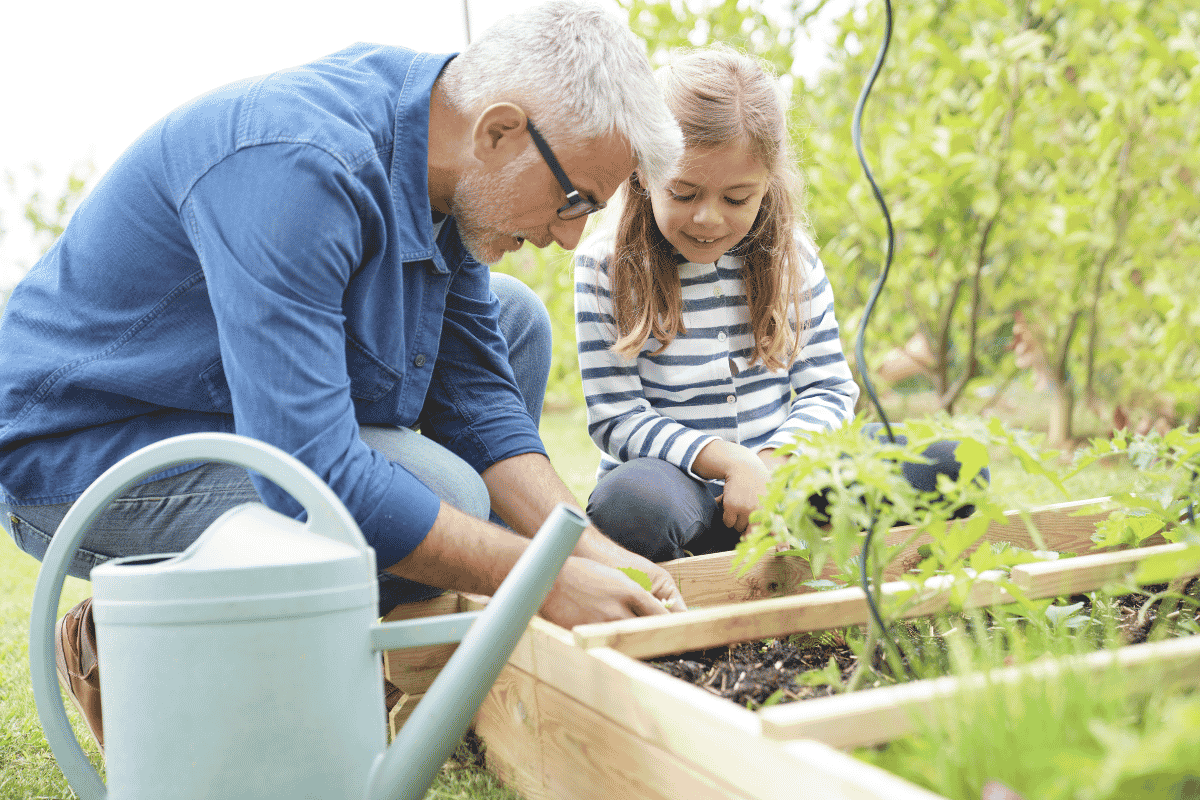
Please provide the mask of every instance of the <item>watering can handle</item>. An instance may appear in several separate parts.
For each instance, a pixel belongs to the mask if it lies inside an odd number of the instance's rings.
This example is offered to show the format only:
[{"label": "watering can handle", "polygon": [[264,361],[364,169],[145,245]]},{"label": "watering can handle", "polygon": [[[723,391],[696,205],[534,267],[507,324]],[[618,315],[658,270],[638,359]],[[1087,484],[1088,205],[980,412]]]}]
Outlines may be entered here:
[{"label": "watering can handle", "polygon": [[369,549],[356,523],[331,489],[304,464],[276,447],[244,436],[220,433],[196,433],[169,438],[144,447],[113,465],[86,489],[64,517],[44,557],[35,587],[30,626],[30,663],[35,702],[46,737],[66,779],[81,800],[100,800],[107,795],[106,788],[71,729],[57,684],[54,647],[54,626],[68,563],[87,530],[106,505],[139,479],[178,465],[199,462],[220,462],[255,470],[290,494],[308,513],[307,530],[347,543],[363,551]]}]

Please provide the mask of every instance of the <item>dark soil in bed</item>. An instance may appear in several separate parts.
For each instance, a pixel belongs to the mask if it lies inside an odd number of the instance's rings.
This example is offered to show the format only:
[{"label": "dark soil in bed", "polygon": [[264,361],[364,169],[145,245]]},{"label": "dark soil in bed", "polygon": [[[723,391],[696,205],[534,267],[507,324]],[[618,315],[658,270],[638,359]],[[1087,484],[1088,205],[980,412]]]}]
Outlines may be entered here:
[{"label": "dark soil in bed", "polygon": [[[652,659],[648,663],[660,670],[741,705],[756,708],[777,692],[782,692],[777,702],[789,702],[836,694],[830,685],[805,685],[797,680],[802,673],[826,668],[831,659],[836,663],[842,680],[847,680],[856,668],[856,658],[840,630],[794,636],[789,639],[758,640]],[[1154,603],[1144,610],[1146,595],[1129,595],[1116,599],[1117,626],[1124,641],[1129,645],[1144,642],[1158,618],[1160,603]],[[893,637],[904,637],[909,647],[919,642],[928,655],[944,650],[944,641],[927,635],[931,627],[927,619],[896,623],[890,632]],[[1084,602],[1081,613],[1088,613],[1091,602],[1087,595],[1069,598],[1069,603]],[[1176,614],[1187,613],[1200,620],[1200,612],[1181,604]],[[1194,579],[1184,591],[1195,598],[1200,587]],[[881,656],[876,666],[885,674],[891,672]],[[1164,587],[1146,587],[1149,592],[1161,591]],[[960,618],[964,625],[971,624],[965,616]]]}]

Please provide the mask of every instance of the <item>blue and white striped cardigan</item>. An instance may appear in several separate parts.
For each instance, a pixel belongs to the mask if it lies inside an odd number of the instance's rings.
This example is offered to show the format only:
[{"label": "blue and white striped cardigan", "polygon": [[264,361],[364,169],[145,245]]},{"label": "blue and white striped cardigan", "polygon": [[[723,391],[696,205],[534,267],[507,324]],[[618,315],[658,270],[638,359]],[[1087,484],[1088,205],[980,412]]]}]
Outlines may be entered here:
[{"label": "blue and white striped cardigan", "polygon": [[600,230],[581,245],[574,253],[575,307],[578,351],[588,414],[588,433],[603,453],[597,477],[623,462],[638,457],[662,458],[700,479],[691,469],[701,448],[717,437],[758,451],[791,442],[796,431],[835,428],[850,419],[860,390],[852,377],[842,349],[830,285],[812,243],[800,233],[797,240],[812,295],[800,312],[810,315],[804,345],[791,369],[771,371],[760,363],[748,368],[753,342],[740,258],[726,253],[715,264],[682,263],[679,268],[683,298],[683,321],[688,333],[678,335],[660,355],[650,355],[660,344],[651,337],[635,360],[622,358],[610,349],[616,339],[607,269],[614,247],[613,232]]}]

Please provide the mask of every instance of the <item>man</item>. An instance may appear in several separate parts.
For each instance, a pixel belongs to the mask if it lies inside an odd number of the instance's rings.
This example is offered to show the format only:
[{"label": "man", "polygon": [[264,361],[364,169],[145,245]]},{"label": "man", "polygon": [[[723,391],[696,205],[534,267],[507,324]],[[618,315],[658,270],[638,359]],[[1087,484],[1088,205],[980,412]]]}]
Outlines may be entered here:
[{"label": "man", "polygon": [[[656,92],[644,51],[626,27],[595,8],[557,1],[499,22],[458,58],[360,44],[308,65],[220,88],[174,111],[139,138],[81,204],[65,233],[14,292],[0,327],[0,476],[17,545],[40,559],[70,503],[109,465],[152,441],[194,431],[232,431],[274,444],[309,465],[341,498],[376,551],[381,577],[381,610],[446,589],[492,594],[557,501],[576,502],[546,459],[536,426],[548,368],[546,312],[530,290],[484,267],[522,244],[576,246],[586,220],[639,165],[654,177],[665,173],[679,153],[679,130]],[[87,535],[70,572],[86,579],[92,566],[115,556],[181,551],[226,508],[257,498],[288,514],[300,509],[278,489],[231,466],[210,464],[167,470],[146,480],[113,504]],[[683,604],[668,573],[588,528],[541,611],[562,625],[660,613]],[[90,606],[85,602],[60,623],[60,668],[78,699],[97,690],[81,676],[90,664]],[[614,567],[642,568],[655,584],[648,594]],[[512,529],[486,522],[492,513]]]}]

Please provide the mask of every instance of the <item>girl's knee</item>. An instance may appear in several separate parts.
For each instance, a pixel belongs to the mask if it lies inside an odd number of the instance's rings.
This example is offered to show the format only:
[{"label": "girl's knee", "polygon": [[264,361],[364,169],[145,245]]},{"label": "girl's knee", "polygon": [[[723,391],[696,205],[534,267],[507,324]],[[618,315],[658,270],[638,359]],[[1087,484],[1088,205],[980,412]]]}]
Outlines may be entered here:
[{"label": "girl's knee", "polygon": [[600,531],[626,549],[657,562],[675,559],[686,555],[688,542],[709,527],[714,504],[703,485],[672,465],[656,459],[637,459],[621,466],[602,478],[589,499],[587,514]]}]

